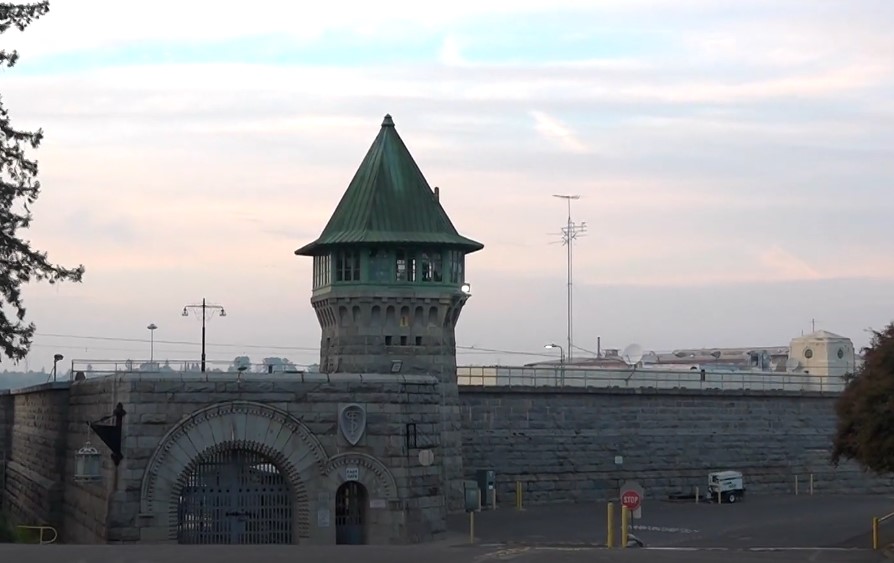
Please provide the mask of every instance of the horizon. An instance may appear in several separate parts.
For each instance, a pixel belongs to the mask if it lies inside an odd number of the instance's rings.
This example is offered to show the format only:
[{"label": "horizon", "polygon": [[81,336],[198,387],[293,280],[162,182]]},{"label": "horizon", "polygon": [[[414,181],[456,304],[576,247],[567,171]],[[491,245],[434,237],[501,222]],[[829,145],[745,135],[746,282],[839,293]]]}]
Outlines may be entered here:
[{"label": "horizon", "polygon": [[571,213],[589,229],[574,245],[575,354],[634,343],[651,350],[785,345],[812,326],[851,338],[858,351],[892,319],[894,268],[889,152],[894,143],[894,60],[894,39],[883,24],[894,17],[894,3],[870,0],[858,6],[795,0],[782,8],[769,0],[660,2],[655,0],[591,3],[572,0],[476,3],[463,0],[440,8],[436,19],[426,7],[403,1],[344,9],[328,4],[305,10],[284,2],[257,0],[251,13],[209,10],[211,2],[193,2],[172,21],[173,0],[125,7],[98,0],[52,4],[50,12],[23,31],[3,33],[4,48],[20,50],[17,66],[4,71],[3,98],[15,128],[46,131],[37,158],[43,190],[25,237],[57,263],[87,267],[83,283],[24,287],[24,303],[38,331],[27,363],[0,358],[0,370],[52,365],[54,356],[149,360],[148,323],[156,323],[154,357],[198,355],[200,323],[179,317],[183,307],[206,298],[228,310],[208,326],[208,358],[284,357],[302,366],[319,362],[320,330],[310,305],[311,261],[291,254],[323,230],[387,112],[459,232],[486,245],[466,259],[472,296],[457,326],[458,364],[519,364],[558,357],[542,346],[565,341],[566,250],[558,243],[568,208],[552,194],[579,194]]}]

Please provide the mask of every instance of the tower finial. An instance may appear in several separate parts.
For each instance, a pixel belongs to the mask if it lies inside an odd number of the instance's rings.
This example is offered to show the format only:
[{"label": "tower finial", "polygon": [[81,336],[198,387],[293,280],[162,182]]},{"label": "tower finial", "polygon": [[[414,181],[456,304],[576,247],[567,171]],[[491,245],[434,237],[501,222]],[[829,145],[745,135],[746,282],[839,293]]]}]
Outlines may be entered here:
[{"label": "tower finial", "polygon": [[382,123],[382,127],[394,127],[395,125],[393,120],[390,114],[386,114]]}]

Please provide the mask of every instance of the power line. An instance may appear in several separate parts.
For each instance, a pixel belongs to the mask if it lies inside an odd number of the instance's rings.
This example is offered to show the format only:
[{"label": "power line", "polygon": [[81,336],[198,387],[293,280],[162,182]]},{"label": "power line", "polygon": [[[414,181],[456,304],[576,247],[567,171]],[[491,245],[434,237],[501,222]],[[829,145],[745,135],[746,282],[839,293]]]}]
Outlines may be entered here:
[{"label": "power line", "polygon": [[[35,333],[36,337],[66,338],[80,340],[114,342],[123,342],[147,344],[149,339],[104,336],[49,333]],[[207,345],[228,348],[245,348],[267,350],[277,350],[303,352],[319,352],[319,347],[266,345],[252,344],[219,343]],[[464,354],[473,354],[494,353],[510,355],[545,357],[553,357],[549,354],[475,346],[466,346],[456,345],[457,349],[465,350]],[[199,346],[202,344],[196,342],[175,340],[156,340],[155,343],[180,345]],[[113,351],[117,350],[124,351],[135,351],[135,349],[127,348],[98,348],[93,349]],[[79,349],[85,347],[70,345],[56,345],[60,347]],[[49,347],[53,345],[35,343],[34,346]],[[178,353],[190,353],[194,351],[178,351]],[[165,351],[169,353],[174,351]]]},{"label": "power line", "polygon": [[[87,340],[144,343],[149,343],[149,339],[96,336],[88,336],[64,334],[42,333],[36,333],[35,336],[78,339]],[[222,343],[208,344],[208,347],[212,346],[234,348],[250,348],[270,350],[318,351],[319,347],[282,346],[272,345],[242,344]],[[184,345],[197,346],[201,346],[200,342],[168,340],[157,340],[156,338],[155,343]]]}]

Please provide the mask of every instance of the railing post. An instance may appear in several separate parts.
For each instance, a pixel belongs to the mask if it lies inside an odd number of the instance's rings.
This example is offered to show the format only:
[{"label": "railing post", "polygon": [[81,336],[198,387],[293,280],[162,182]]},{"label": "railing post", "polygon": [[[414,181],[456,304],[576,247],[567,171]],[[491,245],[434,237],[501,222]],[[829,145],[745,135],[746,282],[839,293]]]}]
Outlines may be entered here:
[{"label": "railing post", "polygon": [[794,493],[796,497],[799,493],[799,482],[798,475],[794,475]]},{"label": "railing post", "polygon": [[516,481],[516,510],[520,511],[523,510],[522,481]]},{"label": "railing post", "polygon": [[873,517],[872,522],[872,549],[877,550],[879,546],[879,517]]},{"label": "railing post", "polygon": [[814,475],[812,472],[809,476],[809,494],[812,495],[814,494]]}]

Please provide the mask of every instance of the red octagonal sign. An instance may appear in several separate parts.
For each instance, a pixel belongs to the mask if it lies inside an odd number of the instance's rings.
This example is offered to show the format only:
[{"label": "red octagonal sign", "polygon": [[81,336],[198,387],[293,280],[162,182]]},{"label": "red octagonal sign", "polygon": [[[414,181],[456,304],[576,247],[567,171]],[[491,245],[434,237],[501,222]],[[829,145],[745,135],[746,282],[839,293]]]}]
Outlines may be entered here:
[{"label": "red octagonal sign", "polygon": [[638,509],[641,503],[641,498],[640,494],[636,491],[632,490],[628,490],[623,493],[621,500],[622,505],[627,508],[631,511]]}]

